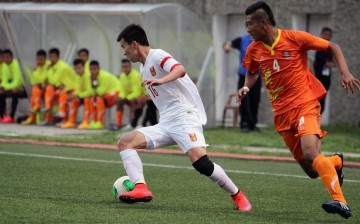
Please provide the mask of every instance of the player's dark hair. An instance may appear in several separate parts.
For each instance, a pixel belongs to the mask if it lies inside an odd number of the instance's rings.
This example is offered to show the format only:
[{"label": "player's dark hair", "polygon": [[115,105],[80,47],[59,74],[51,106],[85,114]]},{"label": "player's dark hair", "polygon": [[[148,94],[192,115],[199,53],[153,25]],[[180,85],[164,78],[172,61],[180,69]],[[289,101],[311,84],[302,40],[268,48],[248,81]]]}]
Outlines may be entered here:
[{"label": "player's dark hair", "polygon": [[4,54],[3,53],[3,50],[0,49],[0,55]]},{"label": "player's dark hair", "polygon": [[57,48],[52,48],[49,50],[49,54],[56,54],[59,58],[60,54],[60,50]]},{"label": "player's dark hair", "polygon": [[93,59],[90,63],[90,66],[95,66],[100,67],[100,65],[98,61],[94,60]]},{"label": "player's dark hair", "polygon": [[89,55],[89,50],[87,48],[83,48],[78,51],[78,55],[81,53],[85,53],[88,57]]},{"label": "player's dark hair", "polygon": [[121,63],[125,64],[123,63],[127,63],[131,64],[130,60],[128,59],[123,59],[122,58]]},{"label": "player's dark hair", "polygon": [[45,50],[41,49],[37,51],[36,56],[41,56],[46,57],[46,55],[47,55]]},{"label": "player's dark hair", "polygon": [[75,58],[77,59],[74,59],[73,64],[75,66],[79,64],[83,65],[84,67],[84,63],[85,64],[83,60],[79,58]]},{"label": "player's dark hair", "polygon": [[[257,11],[259,9],[263,9],[266,13],[270,22],[274,27],[276,24],[273,13],[269,5],[262,1],[259,1],[249,6],[245,11],[245,15],[250,15]],[[260,18],[254,18],[257,19],[258,21],[265,18],[262,17],[259,13],[258,17]]]},{"label": "player's dark hair", "polygon": [[121,38],[122,39],[129,44],[133,41],[135,41],[139,43],[140,45],[145,46],[149,46],[149,42],[148,41],[147,36],[144,30],[141,26],[135,24],[131,24],[124,29],[122,30],[117,39],[117,42],[120,42]]},{"label": "player's dark hair", "polygon": [[4,49],[2,53],[5,54],[10,54],[8,55],[13,56],[13,52],[9,49],[5,49],[5,51]]},{"label": "player's dark hair", "polygon": [[321,33],[328,32],[332,33],[333,32],[331,28],[327,27],[323,27],[321,31]]}]

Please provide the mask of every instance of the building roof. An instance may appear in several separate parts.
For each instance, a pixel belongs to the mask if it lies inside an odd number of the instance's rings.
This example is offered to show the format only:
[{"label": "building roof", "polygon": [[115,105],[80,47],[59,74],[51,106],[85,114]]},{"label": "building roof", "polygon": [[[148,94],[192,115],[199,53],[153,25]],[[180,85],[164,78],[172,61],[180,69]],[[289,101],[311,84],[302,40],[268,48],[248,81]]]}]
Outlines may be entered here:
[{"label": "building roof", "polygon": [[166,7],[176,7],[180,5],[176,4],[167,3],[159,4],[129,4],[125,3],[117,4],[87,3],[38,3],[27,2],[23,3],[0,3],[0,11],[16,12],[37,13],[85,13],[108,14],[140,14],[148,12],[152,10],[161,8]]}]

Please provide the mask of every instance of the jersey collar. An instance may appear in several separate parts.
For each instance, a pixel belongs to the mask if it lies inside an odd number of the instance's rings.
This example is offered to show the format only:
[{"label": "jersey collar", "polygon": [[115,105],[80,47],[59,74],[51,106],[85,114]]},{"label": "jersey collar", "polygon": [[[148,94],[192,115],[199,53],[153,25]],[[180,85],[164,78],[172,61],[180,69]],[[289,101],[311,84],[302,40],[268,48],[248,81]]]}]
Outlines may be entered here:
[{"label": "jersey collar", "polygon": [[266,44],[263,42],[262,43],[266,48],[270,50],[272,56],[273,54],[274,56],[274,49],[278,42],[279,42],[281,35],[281,31],[282,30],[278,29],[277,28],[278,34],[273,44],[271,45],[273,46],[270,46]]}]

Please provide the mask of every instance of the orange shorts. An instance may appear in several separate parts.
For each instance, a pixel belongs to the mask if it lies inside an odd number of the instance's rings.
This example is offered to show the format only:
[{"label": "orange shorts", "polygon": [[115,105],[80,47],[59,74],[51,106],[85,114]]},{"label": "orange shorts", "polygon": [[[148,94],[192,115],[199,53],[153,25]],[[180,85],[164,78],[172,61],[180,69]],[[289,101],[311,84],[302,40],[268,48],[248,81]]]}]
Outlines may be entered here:
[{"label": "orange shorts", "polygon": [[117,91],[116,93],[112,93],[110,94],[108,93],[104,94],[103,99],[104,99],[106,108],[110,108],[114,106],[116,103],[116,99],[118,95]]},{"label": "orange shorts", "polygon": [[290,110],[286,112],[279,115],[274,115],[274,122],[276,130],[283,138],[288,148],[289,148],[297,162],[301,162],[304,158],[301,147],[300,137],[306,135],[317,135],[321,138],[326,135],[327,132],[321,130],[320,126],[321,124],[320,104],[317,100],[313,100],[305,103],[296,108]]}]

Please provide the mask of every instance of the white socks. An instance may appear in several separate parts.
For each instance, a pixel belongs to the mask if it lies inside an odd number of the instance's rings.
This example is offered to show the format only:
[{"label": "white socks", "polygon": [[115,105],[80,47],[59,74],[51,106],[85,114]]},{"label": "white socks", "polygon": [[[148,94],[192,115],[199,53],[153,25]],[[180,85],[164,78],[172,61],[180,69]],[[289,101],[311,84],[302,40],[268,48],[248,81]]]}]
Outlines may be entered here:
[{"label": "white socks", "polygon": [[126,172],[130,179],[134,184],[141,183],[145,183],[143,172],[143,168],[141,160],[136,150],[132,149],[127,149],[120,152],[120,156],[123,162],[124,167]]},{"label": "white socks", "polygon": [[231,194],[231,195],[235,195],[239,190],[232,181],[227,175],[223,169],[218,165],[214,163],[214,170],[211,176],[208,177],[213,181],[213,182],[217,184],[227,192]]}]

